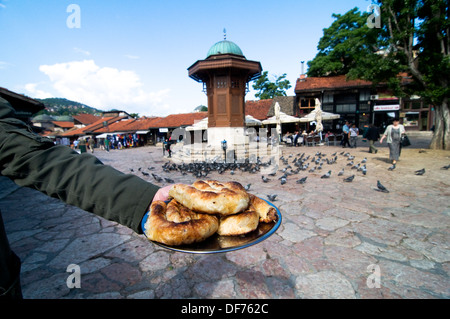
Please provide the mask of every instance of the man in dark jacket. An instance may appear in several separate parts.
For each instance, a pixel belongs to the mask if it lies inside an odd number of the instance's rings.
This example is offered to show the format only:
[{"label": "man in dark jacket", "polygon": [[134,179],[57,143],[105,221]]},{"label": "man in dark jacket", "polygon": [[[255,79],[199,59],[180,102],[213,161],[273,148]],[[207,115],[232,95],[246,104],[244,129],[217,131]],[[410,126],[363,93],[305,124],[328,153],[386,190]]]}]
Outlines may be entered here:
[{"label": "man in dark jacket", "polygon": [[[49,139],[40,136],[32,132],[26,124],[16,118],[15,111],[8,101],[0,97],[0,174],[8,177],[20,186],[32,187],[50,196],[58,198],[65,202],[102,217],[119,223],[130,228],[138,233],[143,233],[140,224],[143,217],[148,210],[152,200],[162,200],[167,199],[168,189],[151,184],[136,176],[124,174],[109,166],[105,165],[95,157],[86,153],[81,155],[65,146],[55,144]],[[10,250],[0,214],[0,298],[21,297],[19,280],[20,262],[16,255]]]},{"label": "man in dark jacket", "polygon": [[369,142],[369,153],[375,153],[375,155],[378,151],[378,150],[374,145],[375,142],[380,138],[379,129],[375,126],[372,124],[371,124],[365,136]]}]

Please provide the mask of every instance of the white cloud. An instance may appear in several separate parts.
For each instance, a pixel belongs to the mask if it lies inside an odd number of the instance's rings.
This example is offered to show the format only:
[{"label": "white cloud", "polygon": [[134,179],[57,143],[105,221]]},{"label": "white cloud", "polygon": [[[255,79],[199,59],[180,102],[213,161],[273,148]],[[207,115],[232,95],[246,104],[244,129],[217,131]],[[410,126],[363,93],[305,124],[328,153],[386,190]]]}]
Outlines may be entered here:
[{"label": "white cloud", "polygon": [[[133,71],[121,70],[110,67],[100,67],[92,60],[84,60],[82,61],[75,61],[50,65],[40,65],[39,70],[48,76],[57,96],[80,102],[94,107],[107,110],[113,108],[125,110],[130,113],[138,113],[141,115],[154,115],[169,108],[166,102],[170,89],[165,89],[155,92],[150,92],[146,90],[138,74]],[[38,93],[36,85],[29,84],[28,91]]]},{"label": "white cloud", "polygon": [[9,63],[4,61],[0,61],[0,69],[5,69],[12,64]]},{"label": "white cloud", "polygon": [[135,55],[127,54],[124,56],[130,59],[135,60],[140,59],[140,57]]},{"label": "white cloud", "polygon": [[80,53],[86,56],[90,56],[92,54],[89,51],[81,49],[82,48],[75,47],[74,50],[75,52]]},{"label": "white cloud", "polygon": [[25,89],[35,98],[46,99],[44,98],[49,98],[53,97],[51,93],[41,90],[37,89],[37,83],[30,83],[25,85]]}]

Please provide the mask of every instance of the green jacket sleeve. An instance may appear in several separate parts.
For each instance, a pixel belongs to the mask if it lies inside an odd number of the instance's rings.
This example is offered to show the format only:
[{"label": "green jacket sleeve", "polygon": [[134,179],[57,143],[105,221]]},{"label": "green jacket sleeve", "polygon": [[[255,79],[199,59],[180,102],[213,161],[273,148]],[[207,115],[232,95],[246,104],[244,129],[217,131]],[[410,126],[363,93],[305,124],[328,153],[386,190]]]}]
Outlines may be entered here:
[{"label": "green jacket sleeve", "polygon": [[10,178],[18,185],[34,188],[50,196],[58,198],[67,203],[110,220],[115,221],[132,229],[136,232],[141,233],[140,222],[159,187],[149,183],[136,176],[122,173],[109,166],[105,165],[95,157],[86,153],[81,155],[65,146],[55,146],[51,140],[32,133],[29,127],[19,120],[14,118],[14,110],[6,100],[0,98],[0,173]]}]

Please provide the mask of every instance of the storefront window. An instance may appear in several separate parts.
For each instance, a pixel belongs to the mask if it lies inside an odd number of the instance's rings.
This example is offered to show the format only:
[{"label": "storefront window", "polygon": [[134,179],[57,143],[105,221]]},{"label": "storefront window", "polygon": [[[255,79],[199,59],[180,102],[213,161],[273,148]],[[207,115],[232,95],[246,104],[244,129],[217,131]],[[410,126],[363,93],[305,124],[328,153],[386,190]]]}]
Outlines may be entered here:
[{"label": "storefront window", "polygon": [[403,124],[405,127],[418,126],[419,124],[419,112],[406,112],[405,116],[403,120]]}]

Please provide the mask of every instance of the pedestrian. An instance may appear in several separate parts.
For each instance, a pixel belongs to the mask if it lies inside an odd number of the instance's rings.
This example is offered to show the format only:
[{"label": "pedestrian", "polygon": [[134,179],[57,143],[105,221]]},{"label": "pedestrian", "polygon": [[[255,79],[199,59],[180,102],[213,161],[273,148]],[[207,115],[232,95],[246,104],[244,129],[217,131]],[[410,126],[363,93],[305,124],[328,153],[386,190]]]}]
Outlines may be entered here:
[{"label": "pedestrian", "polygon": [[82,138],[79,143],[78,145],[80,150],[80,153],[85,153],[87,151],[86,148],[86,140],[83,138]]},{"label": "pedestrian", "polygon": [[[34,188],[50,196],[58,198],[68,204],[73,205],[92,213],[130,228],[137,233],[142,233],[141,222],[144,216],[148,211],[152,201],[159,200],[167,200],[170,186],[161,188],[146,181],[134,175],[126,174],[102,163],[94,156],[87,154],[81,155],[69,148],[61,145],[56,145],[49,139],[30,132],[31,128],[17,118],[13,106],[6,100],[0,97],[0,174],[9,178],[20,186]],[[0,211],[0,299],[22,299],[20,284],[20,258],[11,250],[7,237]]]},{"label": "pedestrian", "polygon": [[357,146],[357,139],[359,132],[359,130],[354,123],[353,123],[350,129],[349,128],[350,142],[351,148],[356,148]]},{"label": "pedestrian", "polygon": [[399,159],[401,151],[401,138],[405,133],[405,129],[403,125],[399,124],[399,119],[394,117],[392,125],[388,125],[383,135],[380,140],[381,144],[385,138],[389,148],[389,158],[392,162],[392,166],[389,169],[391,170],[396,168],[396,164]]},{"label": "pedestrian", "polygon": [[91,137],[88,142],[88,145],[90,150],[92,154],[94,153],[94,149],[95,143],[93,138]]},{"label": "pedestrian", "polygon": [[374,145],[376,141],[380,138],[379,130],[374,124],[370,124],[367,132],[365,137],[366,137],[369,142],[369,153],[375,153],[375,155],[378,151],[378,150]]},{"label": "pedestrian", "polygon": [[168,155],[169,153],[168,158],[171,158],[172,151],[171,150],[171,136],[170,138],[166,138],[165,149],[168,153]]},{"label": "pedestrian", "polygon": [[300,136],[299,131],[295,131],[294,134],[294,144],[292,145],[297,146],[298,144],[298,139]]},{"label": "pedestrian", "polygon": [[346,120],[345,124],[342,129],[343,136],[343,140],[341,142],[342,147],[344,148],[348,145],[350,148],[351,146],[349,142],[349,122],[347,121]]},{"label": "pedestrian", "polygon": [[110,146],[111,142],[109,138],[107,137],[105,140],[105,149],[109,154]]}]

